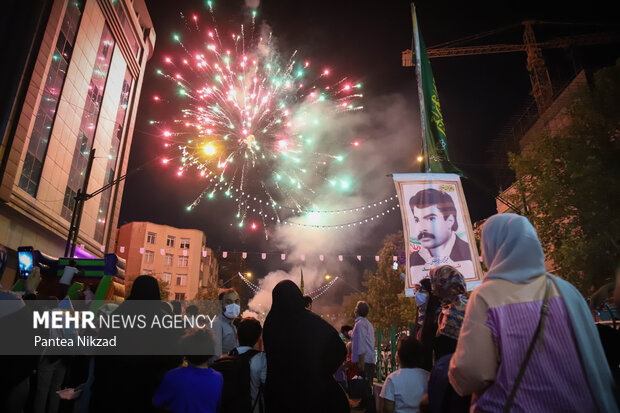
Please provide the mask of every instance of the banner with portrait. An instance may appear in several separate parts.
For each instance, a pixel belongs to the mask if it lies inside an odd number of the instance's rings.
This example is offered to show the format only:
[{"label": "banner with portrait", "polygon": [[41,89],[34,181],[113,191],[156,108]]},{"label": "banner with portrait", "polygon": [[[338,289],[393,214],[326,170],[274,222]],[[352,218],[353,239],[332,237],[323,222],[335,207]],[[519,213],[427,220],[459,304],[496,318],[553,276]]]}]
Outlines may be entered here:
[{"label": "banner with portrait", "polygon": [[424,278],[428,278],[430,269],[440,265],[450,265],[459,270],[464,277],[470,291],[480,284],[483,276],[470,218],[459,175],[453,174],[414,173],[410,174],[392,174],[399,199],[406,245],[408,249],[406,256],[405,296],[414,296],[414,286]]}]

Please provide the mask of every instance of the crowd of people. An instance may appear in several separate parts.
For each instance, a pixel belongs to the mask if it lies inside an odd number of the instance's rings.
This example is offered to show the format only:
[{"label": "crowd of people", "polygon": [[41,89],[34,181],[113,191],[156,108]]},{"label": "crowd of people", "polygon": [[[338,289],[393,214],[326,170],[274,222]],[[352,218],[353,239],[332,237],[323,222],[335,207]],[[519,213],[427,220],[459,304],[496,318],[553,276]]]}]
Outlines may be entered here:
[{"label": "crowd of people", "polygon": [[[219,293],[220,311],[211,328],[191,328],[172,338],[185,351],[183,356],[129,355],[93,356],[2,356],[4,370],[0,376],[0,412],[160,412],[343,413],[353,411],[388,413],[439,412],[618,412],[618,363],[610,362],[620,349],[604,347],[586,301],[571,284],[546,272],[543,251],[532,224],[525,218],[511,213],[491,217],[483,226],[481,248],[488,271],[482,284],[470,294],[459,270],[447,264],[436,267],[416,287],[417,320],[412,334],[398,340],[396,359],[399,367],[377,387],[375,331],[368,317],[373,309],[362,300],[355,307],[355,324],[337,330],[312,310],[312,303],[291,280],[280,281],[272,291],[272,305],[263,326],[255,317],[240,317],[239,295],[232,288]],[[136,301],[161,302],[157,278],[141,276],[135,279],[129,298],[118,306],[106,305],[99,312],[125,314]],[[0,324],[12,317],[29,323],[27,301],[36,299],[36,275],[26,282],[28,293],[22,297],[6,291],[0,292],[0,298],[13,304],[1,306]],[[80,397],[62,403],[58,391],[71,386]],[[152,311],[173,314],[183,310],[163,303]],[[190,305],[183,312],[190,317],[198,315],[198,308]]]}]

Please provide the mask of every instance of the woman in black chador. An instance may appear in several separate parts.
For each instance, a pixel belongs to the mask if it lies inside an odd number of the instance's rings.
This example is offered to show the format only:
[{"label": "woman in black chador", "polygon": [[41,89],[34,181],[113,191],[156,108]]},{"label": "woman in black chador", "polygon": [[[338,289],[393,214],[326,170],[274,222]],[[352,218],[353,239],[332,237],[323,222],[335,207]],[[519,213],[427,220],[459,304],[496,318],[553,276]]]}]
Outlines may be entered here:
[{"label": "woman in black chador", "polygon": [[265,405],[267,413],[317,413],[345,413],[350,411],[346,394],[333,378],[333,374],[344,361],[346,356],[346,348],[337,331],[318,315],[306,309],[303,296],[297,285],[288,279],[277,284],[272,293],[273,303],[264,326],[263,339],[267,360],[267,376],[265,388]]}]

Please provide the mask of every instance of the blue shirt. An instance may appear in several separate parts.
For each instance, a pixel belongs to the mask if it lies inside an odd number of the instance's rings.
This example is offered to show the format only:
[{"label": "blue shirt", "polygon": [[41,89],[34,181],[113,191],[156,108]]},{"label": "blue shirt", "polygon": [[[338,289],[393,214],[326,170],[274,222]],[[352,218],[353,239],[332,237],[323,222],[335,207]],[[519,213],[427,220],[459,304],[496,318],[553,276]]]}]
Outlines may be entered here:
[{"label": "blue shirt", "polygon": [[223,378],[220,373],[210,368],[204,369],[189,366],[177,368],[168,372],[165,376],[154,397],[153,404],[156,407],[167,407],[174,413],[218,413],[223,384]]},{"label": "blue shirt", "polygon": [[365,354],[365,363],[372,364],[376,363],[375,342],[374,329],[371,323],[364,317],[357,317],[355,321],[352,337],[352,362],[359,362],[359,355]]}]

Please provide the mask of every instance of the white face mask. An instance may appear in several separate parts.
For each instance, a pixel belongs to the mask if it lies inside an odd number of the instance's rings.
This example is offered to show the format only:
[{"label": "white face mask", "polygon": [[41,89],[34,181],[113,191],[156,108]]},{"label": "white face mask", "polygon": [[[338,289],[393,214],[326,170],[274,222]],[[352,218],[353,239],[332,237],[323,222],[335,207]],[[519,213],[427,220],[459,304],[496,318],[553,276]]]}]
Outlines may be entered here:
[{"label": "white face mask", "polygon": [[415,299],[417,306],[421,306],[426,303],[427,298],[427,294],[423,292],[416,292],[415,295]]},{"label": "white face mask", "polygon": [[240,313],[240,306],[237,304],[233,303],[225,306],[225,309],[224,316],[230,319],[236,318]]}]

